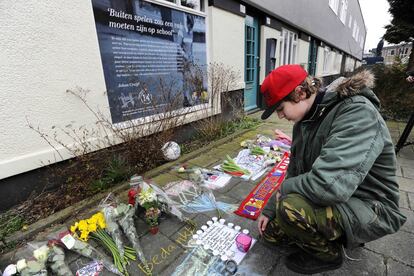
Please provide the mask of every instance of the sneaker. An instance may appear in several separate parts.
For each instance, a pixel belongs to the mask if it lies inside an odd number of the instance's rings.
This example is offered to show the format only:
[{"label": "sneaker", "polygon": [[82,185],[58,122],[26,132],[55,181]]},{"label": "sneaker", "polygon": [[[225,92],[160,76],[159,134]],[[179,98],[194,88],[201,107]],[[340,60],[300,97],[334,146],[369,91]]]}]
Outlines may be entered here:
[{"label": "sneaker", "polygon": [[342,266],[343,260],[342,251],[337,259],[328,262],[318,259],[303,251],[299,251],[290,255],[286,258],[285,265],[291,270],[298,273],[305,274],[312,274],[319,273],[340,268]]}]

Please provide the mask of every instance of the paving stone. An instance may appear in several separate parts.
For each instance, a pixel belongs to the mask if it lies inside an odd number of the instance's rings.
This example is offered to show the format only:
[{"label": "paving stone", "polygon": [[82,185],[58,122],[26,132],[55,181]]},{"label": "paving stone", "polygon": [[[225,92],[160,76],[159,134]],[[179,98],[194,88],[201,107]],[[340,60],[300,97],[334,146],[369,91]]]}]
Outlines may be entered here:
[{"label": "paving stone", "polygon": [[407,195],[408,195],[408,199],[409,205],[411,210],[414,210],[414,193],[412,193],[408,192]]},{"label": "paving stone", "polygon": [[414,257],[413,253],[414,243],[414,234],[402,231],[397,232],[397,233],[383,237],[377,240],[365,244],[366,248],[382,255],[385,257],[390,257],[397,261],[413,266],[414,266]]},{"label": "paving stone", "polygon": [[387,275],[395,275],[406,276],[413,275],[413,267],[408,266],[404,264],[397,262],[391,259],[388,259],[387,262]]},{"label": "paving stone", "polygon": [[233,142],[225,144],[218,146],[217,149],[222,150],[224,150],[224,152],[229,151],[235,152],[236,153],[243,149],[240,145],[240,142],[231,141]]},{"label": "paving stone", "polygon": [[400,229],[414,234],[414,211],[410,210],[401,209],[401,212],[407,217],[407,221],[405,223]]},{"label": "paving stone", "polygon": [[165,270],[160,273],[160,276],[171,276],[175,271],[178,266],[183,263],[183,262],[188,255],[188,252],[184,252],[184,253],[178,256]]},{"label": "paving stone", "polygon": [[[401,177],[397,177],[397,182],[399,185],[400,190],[414,193],[414,180],[412,179],[405,178]],[[414,160],[413,163],[414,165]]]},{"label": "paving stone", "polygon": [[177,217],[168,215],[161,221],[160,222],[159,227],[159,231],[165,235],[165,236],[169,237],[180,229],[184,226],[186,225],[186,223],[179,220]]},{"label": "paving stone", "polygon": [[272,269],[279,261],[282,255],[276,250],[271,250],[267,247],[265,247],[261,242],[256,242],[256,243],[248,252],[248,253],[238,267],[237,273],[244,275],[269,275]]},{"label": "paving stone", "polygon": [[[383,257],[379,254],[374,253],[364,249],[359,248],[349,251],[348,249],[346,254],[353,258],[360,259],[359,261],[352,261],[345,258],[342,267],[336,270],[330,271],[324,273],[312,274],[313,275],[332,275],[336,276],[349,275],[386,275],[386,267],[384,263]],[[272,271],[270,275],[303,275],[291,271],[284,265],[284,257],[276,266]]]},{"label": "paving stone", "polygon": [[219,155],[211,155],[207,152],[193,159],[188,160],[188,164],[205,168],[210,168],[212,165],[213,164],[218,162],[221,158],[221,156]]},{"label": "paving stone", "polygon": [[252,183],[248,181],[244,182],[243,182],[236,186],[226,193],[227,196],[240,200],[240,202],[243,201],[255,186],[255,183]]},{"label": "paving stone", "polygon": [[[185,251],[177,244],[173,241],[169,239],[161,233],[157,233],[156,235],[146,234],[141,240],[141,244],[146,258],[153,275],[159,275],[160,272],[164,270],[180,255]],[[145,273],[140,269],[139,265],[143,265],[139,262],[135,262],[129,266],[130,275],[145,275]]]},{"label": "paving stone", "polygon": [[399,207],[402,208],[406,209],[410,209],[410,206],[409,205],[407,192],[401,191],[400,192]]},{"label": "paving stone", "polygon": [[406,148],[403,148],[398,154],[397,163],[401,166],[412,166],[412,163],[414,159],[414,153],[412,153],[412,151]]},{"label": "paving stone", "polygon": [[159,175],[152,178],[151,177],[151,182],[154,183],[160,187],[162,187],[171,182],[177,181],[181,181],[183,179],[175,175],[168,173],[163,173]]},{"label": "paving stone", "polygon": [[407,178],[414,179],[414,169],[406,166],[402,166],[401,169],[402,169],[402,173],[403,177]]},{"label": "paving stone", "polygon": [[193,218],[192,221],[194,222],[194,226],[189,225],[185,225],[177,231],[172,235],[171,234],[170,239],[176,242],[181,248],[186,249],[186,246],[188,242],[196,231],[209,220],[209,217],[203,214],[199,214]]},{"label": "paving stone", "polygon": [[398,163],[397,165],[396,176],[398,177],[402,177],[402,170],[400,165]]}]

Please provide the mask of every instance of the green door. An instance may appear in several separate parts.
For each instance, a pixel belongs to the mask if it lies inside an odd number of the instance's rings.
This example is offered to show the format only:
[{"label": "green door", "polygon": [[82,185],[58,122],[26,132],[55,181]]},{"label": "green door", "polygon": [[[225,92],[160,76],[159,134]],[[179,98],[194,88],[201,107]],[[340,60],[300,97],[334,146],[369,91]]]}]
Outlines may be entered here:
[{"label": "green door", "polygon": [[244,110],[247,111],[251,110],[257,107],[258,78],[258,70],[259,60],[258,51],[259,47],[258,43],[259,35],[258,33],[259,29],[258,19],[251,16],[247,15],[245,21],[245,79],[244,102]]}]

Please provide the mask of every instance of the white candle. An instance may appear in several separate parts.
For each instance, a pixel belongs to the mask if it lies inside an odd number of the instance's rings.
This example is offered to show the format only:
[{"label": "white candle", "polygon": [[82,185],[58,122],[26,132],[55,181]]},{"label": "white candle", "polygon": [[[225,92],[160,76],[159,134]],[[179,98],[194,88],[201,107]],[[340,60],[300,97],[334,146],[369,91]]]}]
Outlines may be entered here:
[{"label": "white candle", "polygon": [[237,225],[233,228],[238,232],[241,230],[241,227]]},{"label": "white candle", "polygon": [[191,237],[195,240],[196,240],[200,237],[196,234],[195,234]]},{"label": "white candle", "polygon": [[202,225],[204,226],[201,226],[201,229],[204,231],[206,231],[208,227],[206,225]]},{"label": "white candle", "polygon": [[213,222],[211,221],[207,221],[207,225],[209,226],[213,225]]},{"label": "white candle", "polygon": [[234,224],[233,223],[229,223],[226,225],[230,228],[233,228]]},{"label": "white candle", "polygon": [[220,224],[224,224],[225,220],[226,219],[221,219],[219,220]]},{"label": "white candle", "polygon": [[217,222],[218,218],[216,217],[212,217],[212,221],[215,222]]},{"label": "white candle", "polygon": [[198,230],[197,229],[196,234],[201,235],[203,232],[204,231]]},{"label": "white candle", "polygon": [[249,235],[249,230],[248,229],[244,229],[243,228],[242,233],[247,235],[248,233]]}]

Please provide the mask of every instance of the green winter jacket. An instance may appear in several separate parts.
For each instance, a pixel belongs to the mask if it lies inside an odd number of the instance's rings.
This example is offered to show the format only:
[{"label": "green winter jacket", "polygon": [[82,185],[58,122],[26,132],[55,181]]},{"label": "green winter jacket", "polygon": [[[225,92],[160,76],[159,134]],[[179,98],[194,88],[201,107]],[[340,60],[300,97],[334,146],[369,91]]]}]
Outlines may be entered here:
[{"label": "green winter jacket", "polygon": [[[352,247],[381,237],[396,232],[407,219],[399,210],[399,189],[396,179],[396,158],[391,138],[387,127],[379,112],[379,100],[369,87],[373,85],[373,75],[366,70],[352,77],[336,81],[327,91],[323,99],[309,119],[294,124],[290,163],[286,179],[282,184],[281,192],[282,196],[291,193],[301,194],[315,204],[321,206],[336,206],[342,217],[342,226],[346,234],[347,246]],[[275,217],[275,200],[274,195],[262,213],[271,219]]]}]

